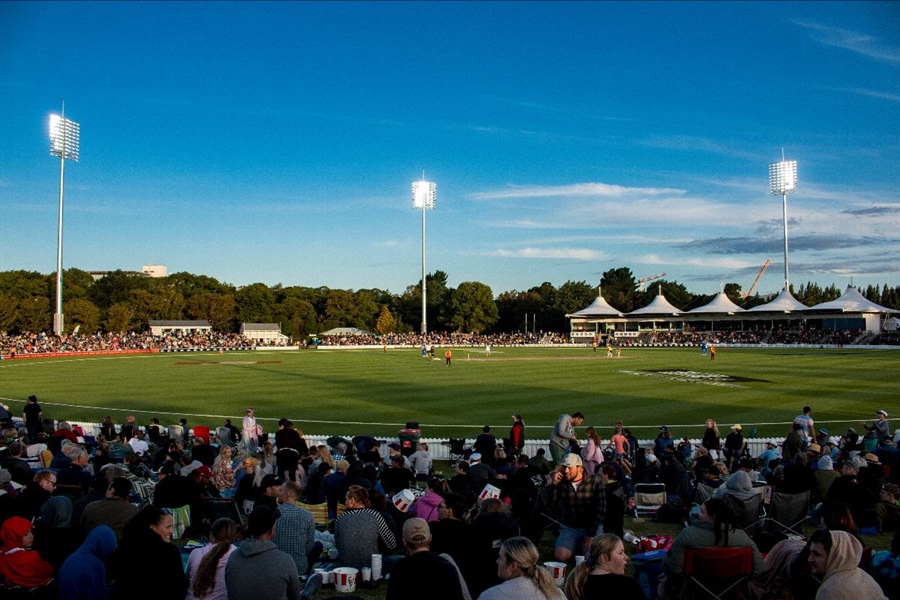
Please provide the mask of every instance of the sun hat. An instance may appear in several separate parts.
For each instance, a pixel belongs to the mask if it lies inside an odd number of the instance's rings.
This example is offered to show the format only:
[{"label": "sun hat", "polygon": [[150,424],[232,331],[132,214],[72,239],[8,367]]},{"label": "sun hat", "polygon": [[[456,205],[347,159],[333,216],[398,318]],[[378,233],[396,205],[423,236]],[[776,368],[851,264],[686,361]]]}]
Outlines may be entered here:
[{"label": "sun hat", "polygon": [[731,427],[732,430],[742,430],[742,426],[740,424],[736,424]]},{"label": "sun hat", "polygon": [[881,409],[877,411],[876,410],[876,414],[881,414],[887,417],[889,416],[887,412],[885,410]]}]

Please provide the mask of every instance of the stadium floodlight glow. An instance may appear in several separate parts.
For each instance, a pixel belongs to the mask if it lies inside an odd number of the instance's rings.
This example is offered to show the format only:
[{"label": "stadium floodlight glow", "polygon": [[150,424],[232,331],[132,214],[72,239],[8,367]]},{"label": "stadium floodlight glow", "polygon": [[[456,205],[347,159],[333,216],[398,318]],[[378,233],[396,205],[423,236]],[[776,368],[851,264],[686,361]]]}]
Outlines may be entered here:
[{"label": "stadium floodlight glow", "polygon": [[412,182],[412,196],[413,208],[422,210],[422,310],[421,333],[424,336],[427,332],[426,295],[426,209],[434,209],[436,198],[436,183],[425,181],[423,171],[423,181]]},{"label": "stadium floodlight glow", "polygon": [[64,167],[66,159],[78,163],[79,157],[80,125],[77,123],[64,117],[64,103],[60,115],[51,114],[49,122],[50,154],[60,159],[58,222],[58,238],[56,284],[56,310],[53,320],[54,334],[62,335],[64,327],[62,286],[63,215],[64,183]]},{"label": "stadium floodlight glow", "polygon": [[781,195],[783,199],[783,225],[784,247],[784,290],[789,291],[790,282],[789,277],[788,244],[787,194],[796,192],[797,178],[797,161],[785,161],[783,155],[783,161],[770,164],[769,169],[770,190],[768,195]]}]

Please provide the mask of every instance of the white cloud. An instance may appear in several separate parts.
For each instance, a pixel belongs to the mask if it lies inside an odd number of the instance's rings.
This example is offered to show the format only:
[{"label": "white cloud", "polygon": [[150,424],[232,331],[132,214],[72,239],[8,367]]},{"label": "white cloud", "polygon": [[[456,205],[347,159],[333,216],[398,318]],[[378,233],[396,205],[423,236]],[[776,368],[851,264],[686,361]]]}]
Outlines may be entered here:
[{"label": "white cloud", "polygon": [[820,44],[841,48],[868,57],[887,62],[900,62],[900,49],[884,44],[877,38],[868,34],[842,29],[808,21],[794,20],[794,24],[811,31],[810,37]]},{"label": "white cloud", "polygon": [[675,195],[686,194],[685,190],[670,188],[637,187],[631,188],[623,186],[589,182],[558,186],[517,186],[511,185],[506,189],[473,193],[472,197],[476,199],[507,199],[530,198],[569,197],[597,197],[620,198],[642,195],[658,196],[663,195]]},{"label": "white cloud", "polygon": [[755,262],[731,257],[716,257],[712,258],[706,257],[690,258],[686,258],[682,256],[675,258],[671,256],[662,256],[655,254],[647,254],[636,258],[637,263],[657,265],[676,265],[680,267],[689,266],[705,268],[724,268],[734,270],[757,266]]},{"label": "white cloud", "polygon": [[860,95],[889,100],[895,102],[900,102],[900,94],[896,94],[887,92],[883,92],[875,90],[871,90],[863,88],[856,88],[854,89],[849,89],[843,90],[848,92]]},{"label": "white cloud", "polygon": [[601,254],[591,249],[577,248],[537,248],[529,247],[516,250],[507,250],[501,249],[490,253],[488,255],[509,258],[567,259],[587,261],[601,259]]}]

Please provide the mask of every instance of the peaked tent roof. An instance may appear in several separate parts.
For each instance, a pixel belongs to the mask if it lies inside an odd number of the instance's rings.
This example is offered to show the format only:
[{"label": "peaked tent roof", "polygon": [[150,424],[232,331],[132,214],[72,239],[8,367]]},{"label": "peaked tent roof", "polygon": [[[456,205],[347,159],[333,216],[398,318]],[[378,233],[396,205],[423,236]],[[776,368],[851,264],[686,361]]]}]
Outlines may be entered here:
[{"label": "peaked tent roof", "polygon": [[660,293],[656,296],[650,304],[644,307],[628,313],[630,315],[646,315],[650,314],[671,315],[677,316],[681,313],[679,310],[667,301],[660,288]]},{"label": "peaked tent roof", "polygon": [[705,305],[688,311],[689,314],[704,313],[731,314],[738,312],[743,312],[746,310],[733,303],[723,291],[716,295],[714,299]]},{"label": "peaked tent roof", "polygon": [[317,335],[371,335],[371,332],[361,329],[353,327],[338,327],[320,333]]},{"label": "peaked tent roof", "polygon": [[595,316],[617,316],[621,317],[625,316],[621,312],[614,308],[598,293],[598,297],[587,307],[570,315],[566,315],[566,317],[579,316],[584,316],[588,317]]},{"label": "peaked tent roof", "polygon": [[748,312],[783,312],[804,311],[810,309],[801,303],[793,297],[789,290],[784,290],[771,301],[765,304],[748,309]]},{"label": "peaked tent roof", "polygon": [[899,312],[877,304],[867,299],[861,294],[857,288],[849,286],[841,297],[833,301],[821,303],[812,307],[812,310],[839,310],[845,312]]}]

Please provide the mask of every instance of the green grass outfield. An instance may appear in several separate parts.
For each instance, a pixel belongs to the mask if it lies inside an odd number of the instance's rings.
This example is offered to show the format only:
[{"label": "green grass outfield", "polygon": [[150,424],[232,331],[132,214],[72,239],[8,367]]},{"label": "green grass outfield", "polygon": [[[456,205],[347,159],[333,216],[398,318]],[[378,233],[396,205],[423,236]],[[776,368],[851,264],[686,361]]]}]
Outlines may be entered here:
[{"label": "green grass outfield", "polygon": [[716,419],[723,436],[733,422],[743,423],[746,432],[755,427],[759,436],[785,435],[788,423],[808,403],[818,424],[836,433],[874,418],[877,408],[900,415],[897,375],[900,371],[900,350],[758,348],[720,348],[715,362],[700,356],[698,349],[665,348],[625,349],[620,358],[607,359],[604,351],[569,348],[495,348],[487,359],[482,348],[453,348],[453,365],[422,359],[418,349],[321,350],[98,356],[0,361],[0,395],[16,415],[29,394],[37,394],[46,417],[98,422],[108,413],[118,422],[133,413],[142,424],[155,415],[165,424],[187,415],[190,424],[219,425],[223,417],[239,418],[250,405],[269,432],[279,417],[289,417],[308,434],[393,435],[407,421],[420,421],[425,437],[473,437],[487,423],[505,435],[514,411],[523,414],[530,438],[546,438],[559,413],[581,411],[587,416],[585,425],[598,425],[605,438],[616,420],[625,421],[639,438],[655,437],[658,425],[669,425],[675,435],[701,436],[704,419]]}]

